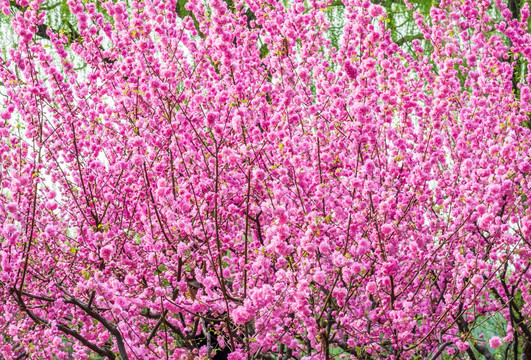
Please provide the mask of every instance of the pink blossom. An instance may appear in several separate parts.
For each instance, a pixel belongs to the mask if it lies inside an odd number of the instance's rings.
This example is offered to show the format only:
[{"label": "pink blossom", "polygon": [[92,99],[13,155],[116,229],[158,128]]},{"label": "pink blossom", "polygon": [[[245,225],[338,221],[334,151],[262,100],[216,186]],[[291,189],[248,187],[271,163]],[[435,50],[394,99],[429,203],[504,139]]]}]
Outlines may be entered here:
[{"label": "pink blossom", "polygon": [[229,353],[227,357],[228,360],[245,360],[246,358],[246,356],[240,351],[236,351]]},{"label": "pink blossom", "polygon": [[14,202],[11,202],[7,204],[6,208],[9,212],[14,213],[16,213],[18,210],[18,204]]},{"label": "pink blossom", "polygon": [[108,261],[114,253],[114,248],[110,245],[109,245],[102,247],[100,250],[100,255],[104,260]]},{"label": "pink blossom", "polygon": [[469,346],[468,342],[465,341],[465,342],[459,340],[455,342],[455,344],[459,351],[463,353],[469,348]]},{"label": "pink blossom", "polygon": [[252,315],[245,307],[241,306],[238,307],[232,311],[232,317],[237,325],[242,325],[252,319]]},{"label": "pink blossom", "polygon": [[377,286],[375,282],[372,281],[368,283],[367,284],[366,288],[367,292],[371,294],[376,292],[377,290]]},{"label": "pink blossom", "polygon": [[358,73],[358,70],[355,68],[353,66],[350,62],[346,61],[344,66],[345,72],[347,75],[351,80],[355,79]]},{"label": "pink blossom", "polygon": [[489,344],[491,348],[496,348],[500,347],[502,343],[500,338],[501,337],[495,336],[491,338],[490,337]]},{"label": "pink blossom", "polygon": [[383,225],[381,230],[382,230],[383,235],[387,236],[388,235],[393,231],[393,227],[391,225],[387,224],[386,224],[384,225]]},{"label": "pink blossom", "polygon": [[372,17],[376,17],[380,16],[383,12],[383,10],[381,6],[375,5],[370,7],[370,14]]},{"label": "pink blossom", "polygon": [[45,231],[48,235],[48,236],[52,237],[56,235],[57,231],[56,227],[53,225],[47,225],[45,229]]},{"label": "pink blossom", "polygon": [[508,332],[506,336],[503,338],[503,342],[508,343],[510,343],[514,338],[514,334],[512,332]]},{"label": "pink blossom", "polygon": [[324,271],[320,270],[313,275],[313,279],[319,284],[322,285],[324,284],[326,279],[326,275]]},{"label": "pink blossom", "polygon": [[57,347],[61,345],[62,341],[61,342],[61,338],[56,336],[57,337],[54,337],[52,341],[53,345]]},{"label": "pink blossom", "polygon": [[477,274],[471,278],[471,283],[476,287],[481,287],[483,283],[483,277],[481,275]]}]

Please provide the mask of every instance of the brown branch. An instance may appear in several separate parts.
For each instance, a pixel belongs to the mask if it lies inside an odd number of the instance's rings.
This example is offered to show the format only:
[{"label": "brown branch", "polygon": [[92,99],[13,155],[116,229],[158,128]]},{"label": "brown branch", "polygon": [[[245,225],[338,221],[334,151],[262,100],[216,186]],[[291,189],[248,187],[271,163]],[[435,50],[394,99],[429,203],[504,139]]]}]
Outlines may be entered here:
[{"label": "brown branch", "polygon": [[424,36],[421,34],[417,34],[413,35],[406,35],[396,41],[397,46],[401,46],[414,40],[420,40],[424,39]]},{"label": "brown branch", "polygon": [[[76,331],[64,324],[56,324],[57,329],[64,333],[73,337],[90,349],[100,355],[112,360],[116,359],[116,357],[112,351],[108,349],[101,348],[96,345],[88,340]],[[33,298],[37,298],[37,297],[28,295],[18,290],[13,286],[10,291],[14,298],[20,309],[28,315],[36,324],[42,325],[47,327],[51,327],[48,321],[41,318],[28,308],[23,300],[22,295],[29,296]]]}]

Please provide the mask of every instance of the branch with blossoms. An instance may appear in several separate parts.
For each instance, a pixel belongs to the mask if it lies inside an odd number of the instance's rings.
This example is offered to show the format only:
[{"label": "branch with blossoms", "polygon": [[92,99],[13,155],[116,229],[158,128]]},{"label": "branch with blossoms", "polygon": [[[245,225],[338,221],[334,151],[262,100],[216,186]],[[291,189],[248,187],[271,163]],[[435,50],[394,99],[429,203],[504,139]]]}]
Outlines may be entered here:
[{"label": "branch with blossoms", "polygon": [[[523,125],[531,108],[528,78],[520,75],[513,93],[515,74],[509,56],[530,60],[531,36],[527,33],[528,5],[520,9],[520,19],[501,1],[445,1],[431,9],[429,22],[419,12],[414,15],[419,35],[412,41],[413,55],[393,43],[384,8],[365,0],[345,1],[342,41],[335,47],[328,37],[330,1],[284,3],[253,0],[227,2],[216,0],[105,2],[96,4],[67,1],[76,22],[74,39],[45,25],[46,15],[39,1],[18,0],[14,6],[3,0],[19,43],[0,58],[0,189],[0,298],[3,358],[20,356],[89,359],[95,355],[112,359],[326,359],[344,356],[359,359],[397,359],[463,357],[493,359],[501,353],[527,357],[531,345],[529,291],[531,215],[528,208],[531,134]],[[478,335],[493,318],[503,323],[503,330],[487,339]],[[494,8],[504,19],[492,18]]]}]

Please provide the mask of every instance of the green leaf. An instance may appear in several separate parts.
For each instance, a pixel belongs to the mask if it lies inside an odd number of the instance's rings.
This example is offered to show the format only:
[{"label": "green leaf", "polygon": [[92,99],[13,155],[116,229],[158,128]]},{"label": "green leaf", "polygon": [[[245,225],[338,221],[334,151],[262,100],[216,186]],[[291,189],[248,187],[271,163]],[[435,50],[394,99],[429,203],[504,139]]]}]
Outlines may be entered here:
[{"label": "green leaf", "polygon": [[260,48],[260,59],[262,59],[266,57],[269,53],[269,48],[268,50],[267,44],[264,43]]}]

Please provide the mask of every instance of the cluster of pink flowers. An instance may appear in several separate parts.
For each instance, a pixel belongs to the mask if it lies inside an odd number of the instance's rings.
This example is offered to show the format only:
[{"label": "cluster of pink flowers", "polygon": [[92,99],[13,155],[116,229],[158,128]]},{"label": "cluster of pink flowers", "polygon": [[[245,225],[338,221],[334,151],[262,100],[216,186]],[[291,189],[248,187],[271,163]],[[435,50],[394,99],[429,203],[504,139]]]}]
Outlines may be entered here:
[{"label": "cluster of pink flowers", "polygon": [[[36,358],[88,359],[94,354],[110,359],[194,359],[226,352],[229,359],[327,359],[339,351],[353,359],[409,359],[476,350],[484,354],[530,332],[531,298],[530,130],[522,126],[531,110],[530,77],[513,78],[514,67],[531,61],[531,37],[527,32],[528,5],[517,20],[501,0],[445,0],[431,10],[430,22],[416,12],[415,19],[424,41],[414,41],[412,54],[392,42],[384,10],[366,0],[345,0],[345,24],[339,48],[334,48],[325,33],[330,25],[324,13],[331,1],[320,0],[284,2],[260,0],[190,0],[182,10],[175,0],[133,0],[129,2],[102,1],[106,16],[92,4],[77,0],[68,0],[80,36],[69,45],[66,35],[47,30],[48,41],[35,36],[45,17],[38,0],[19,1],[11,22],[20,43],[0,59],[1,102],[0,137],[0,355],[11,360],[22,349]],[[486,343],[473,338],[472,331],[483,319],[499,314],[512,326]],[[506,20],[498,22],[488,14],[495,7]],[[4,13],[10,2],[2,1]]]}]

